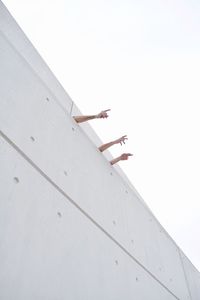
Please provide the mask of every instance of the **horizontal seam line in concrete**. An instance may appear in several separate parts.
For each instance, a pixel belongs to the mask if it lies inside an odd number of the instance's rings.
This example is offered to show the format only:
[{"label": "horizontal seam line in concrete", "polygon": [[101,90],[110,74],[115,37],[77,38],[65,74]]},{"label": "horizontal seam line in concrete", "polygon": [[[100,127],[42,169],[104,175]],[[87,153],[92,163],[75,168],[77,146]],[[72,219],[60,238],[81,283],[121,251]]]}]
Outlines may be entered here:
[{"label": "horizontal seam line in concrete", "polygon": [[185,269],[183,262],[183,260],[181,256],[180,250],[178,249],[179,256],[180,258],[183,271],[185,280],[186,282],[186,284],[190,298],[192,300],[192,297],[189,284],[188,279],[186,274]]},{"label": "horizontal seam line in concrete", "polygon": [[134,261],[145,271],[157,282],[168,292],[178,300],[181,300],[172,292],[144,266],[130,253],[124,247],[124,246],[119,243],[116,239],[112,237],[112,235],[108,232],[100,225],[86,212],[70,197],[47,175],[23,152],[17,145],[8,138],[6,134],[4,134],[0,129],[0,134],[5,141],[9,144],[38,172],[44,178],[52,185],[53,185],[56,190],[61,193],[64,197],[68,199],[68,201],[72,204],[82,213],[99,229],[110,239],[126,254]]}]

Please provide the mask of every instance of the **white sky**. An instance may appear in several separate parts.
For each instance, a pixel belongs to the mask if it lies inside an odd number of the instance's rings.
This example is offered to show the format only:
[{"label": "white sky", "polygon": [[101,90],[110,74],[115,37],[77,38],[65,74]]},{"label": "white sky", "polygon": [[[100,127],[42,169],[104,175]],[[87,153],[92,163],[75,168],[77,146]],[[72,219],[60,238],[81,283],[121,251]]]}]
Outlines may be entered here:
[{"label": "white sky", "polygon": [[124,147],[116,146],[110,151],[116,157],[123,152],[131,152],[135,155],[127,162],[121,162],[120,165],[160,222],[197,268],[200,270],[200,145],[199,137],[200,121],[200,89],[199,85],[200,73],[200,0],[194,0],[80,0],[3,0],[5,4],[70,96],[85,114],[96,113],[103,109],[111,108],[110,117],[106,120],[98,120],[89,122],[103,141],[106,142],[125,134],[130,138]]}]

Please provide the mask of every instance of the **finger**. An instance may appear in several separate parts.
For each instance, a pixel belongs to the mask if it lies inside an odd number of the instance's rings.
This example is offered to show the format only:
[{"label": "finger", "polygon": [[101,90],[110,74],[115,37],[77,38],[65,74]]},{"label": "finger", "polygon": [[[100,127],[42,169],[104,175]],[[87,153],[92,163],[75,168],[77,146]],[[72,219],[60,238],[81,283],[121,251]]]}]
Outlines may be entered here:
[{"label": "finger", "polygon": [[124,141],[129,139],[125,136],[124,135],[121,139]]},{"label": "finger", "polygon": [[108,110],[104,110],[103,112],[107,112],[111,110],[112,109],[106,109]]},{"label": "finger", "polygon": [[100,118],[107,118],[108,117],[107,113],[103,112],[100,113]]}]

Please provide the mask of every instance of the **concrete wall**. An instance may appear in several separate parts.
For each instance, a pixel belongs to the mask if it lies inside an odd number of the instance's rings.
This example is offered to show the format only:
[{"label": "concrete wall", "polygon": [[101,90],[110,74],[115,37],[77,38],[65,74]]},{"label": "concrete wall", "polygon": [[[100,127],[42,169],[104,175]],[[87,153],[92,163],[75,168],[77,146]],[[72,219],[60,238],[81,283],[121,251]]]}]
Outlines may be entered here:
[{"label": "concrete wall", "polygon": [[162,300],[181,299],[200,300],[200,275],[155,218],[121,170],[110,165],[107,159],[98,150],[96,146],[100,141],[89,125],[79,126],[71,117],[78,109],[64,90],[3,5],[0,1],[0,185],[0,300],[25,300],[98,299],[113,299]]}]

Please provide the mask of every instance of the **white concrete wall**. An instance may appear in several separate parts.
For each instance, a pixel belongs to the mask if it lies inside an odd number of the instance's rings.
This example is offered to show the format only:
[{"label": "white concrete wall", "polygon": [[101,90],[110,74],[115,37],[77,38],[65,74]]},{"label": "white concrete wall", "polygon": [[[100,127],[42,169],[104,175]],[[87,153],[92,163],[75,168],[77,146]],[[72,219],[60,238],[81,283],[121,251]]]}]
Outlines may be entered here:
[{"label": "white concrete wall", "polygon": [[200,283],[199,274],[158,222],[120,169],[111,166],[106,158],[98,150],[96,146],[100,141],[89,125],[79,126],[71,116],[78,109],[64,90],[0,1],[0,185],[0,299],[5,300],[39,299],[43,300],[68,299],[108,299],[113,300],[117,299],[158,300],[164,299],[200,300]]}]

